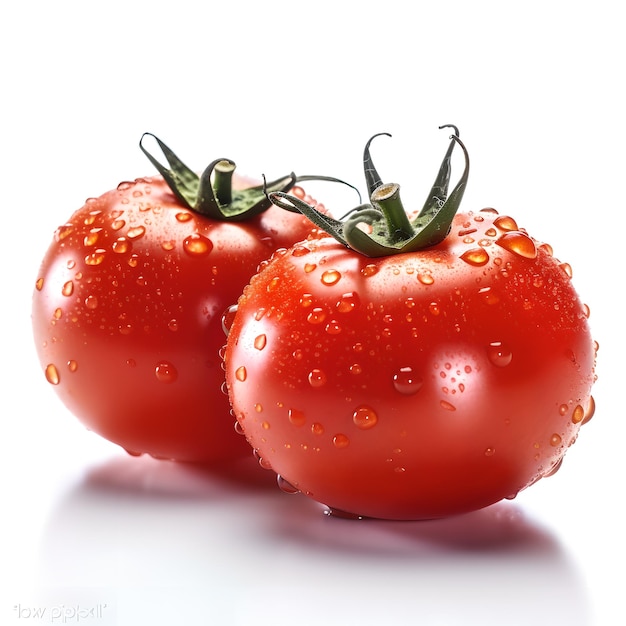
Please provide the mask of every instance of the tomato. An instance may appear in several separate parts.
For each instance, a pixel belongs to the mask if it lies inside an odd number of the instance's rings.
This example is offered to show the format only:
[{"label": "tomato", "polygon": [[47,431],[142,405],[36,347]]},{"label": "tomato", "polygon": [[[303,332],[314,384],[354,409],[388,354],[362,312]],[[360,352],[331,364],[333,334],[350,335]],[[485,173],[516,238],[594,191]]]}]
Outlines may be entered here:
[{"label": "tomato", "polygon": [[[46,378],[66,406],[88,428],[134,454],[147,453],[155,457],[205,463],[240,456],[250,451],[233,429],[219,351],[225,341],[220,321],[223,310],[236,301],[258,264],[277,248],[300,240],[311,232],[311,224],[303,216],[271,206],[262,187],[250,187],[250,181],[232,173],[235,165],[230,161],[214,162],[200,178],[188,170],[162,142],[158,142],[173,169],[165,168],[146,152],[162,174],[123,183],[97,198],[91,198],[56,231],[38,272],[32,307],[32,324],[38,356]],[[268,187],[290,189],[297,179],[292,175]],[[252,209],[252,217],[241,214],[243,209]],[[294,191],[304,198],[304,192],[297,186]]]},{"label": "tomato", "polygon": [[[385,246],[405,249],[412,233],[398,237],[400,218],[387,216],[399,207],[397,192],[386,207],[390,189],[372,177],[372,204],[355,217],[361,234],[349,234],[346,225],[318,215],[317,222],[336,227],[333,236],[304,242],[275,253],[245,289],[230,323],[225,359],[227,384],[239,427],[265,467],[275,471],[284,490],[306,494],[339,515],[405,520],[436,518],[476,510],[514,495],[559,468],[564,455],[594,411],[592,391],[597,346],[590,335],[588,307],[581,302],[572,284],[571,268],[554,257],[551,246],[533,238],[511,217],[492,210],[450,212],[447,202],[459,202],[469,171],[446,199],[449,155],[460,139],[455,134],[425,213],[412,226],[443,210],[453,213],[435,243],[431,228],[426,248],[380,255],[381,240],[367,243],[369,256],[344,244],[348,238],[357,246],[362,235],[381,228],[382,215],[395,225]],[[289,203],[313,213],[287,194],[276,193],[271,196],[278,205]]]}]

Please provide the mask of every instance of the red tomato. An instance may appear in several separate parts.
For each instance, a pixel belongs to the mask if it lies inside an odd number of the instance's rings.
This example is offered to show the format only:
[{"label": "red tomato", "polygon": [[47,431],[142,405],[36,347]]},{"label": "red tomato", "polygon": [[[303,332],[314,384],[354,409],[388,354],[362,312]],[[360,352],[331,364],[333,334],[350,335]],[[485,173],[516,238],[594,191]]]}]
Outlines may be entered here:
[{"label": "red tomato", "polygon": [[[235,302],[259,263],[276,249],[304,238],[311,230],[311,224],[298,213],[289,213],[273,206],[246,221],[220,221],[194,211],[177,198],[160,175],[121,183],[117,188],[87,202],[57,229],[39,271],[33,298],[32,319],[36,347],[45,376],[68,408],[89,428],[134,454],[148,453],[156,457],[195,462],[209,462],[245,454],[250,449],[233,429],[219,351],[225,341],[220,319],[225,308]],[[234,175],[234,190],[250,186],[250,182]]]},{"label": "red tomato", "polygon": [[570,267],[554,258],[551,247],[530,237],[512,218],[488,209],[454,215],[448,237],[424,250],[370,258],[329,237],[302,243],[275,254],[244,291],[231,324],[225,356],[227,384],[238,424],[265,467],[274,469],[286,491],[299,491],[339,513],[389,519],[424,519],[468,512],[509,497],[557,470],[565,453],[595,409],[591,393],[597,347],[588,330],[588,311],[572,286]]}]

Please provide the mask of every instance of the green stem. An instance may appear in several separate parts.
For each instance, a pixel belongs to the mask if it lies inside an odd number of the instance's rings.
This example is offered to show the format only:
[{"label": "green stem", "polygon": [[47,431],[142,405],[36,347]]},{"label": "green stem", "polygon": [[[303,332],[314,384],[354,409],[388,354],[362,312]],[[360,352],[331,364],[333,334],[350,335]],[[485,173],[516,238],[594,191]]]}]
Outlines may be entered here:
[{"label": "green stem", "polygon": [[222,205],[229,205],[232,201],[232,179],[235,168],[235,164],[230,161],[223,160],[216,164],[214,171],[213,187],[217,201]]},{"label": "green stem", "polygon": [[413,236],[414,230],[409,220],[400,198],[400,185],[393,183],[379,185],[371,195],[371,202],[380,209],[384,216],[387,224],[388,232],[393,240],[399,241],[403,241]]}]

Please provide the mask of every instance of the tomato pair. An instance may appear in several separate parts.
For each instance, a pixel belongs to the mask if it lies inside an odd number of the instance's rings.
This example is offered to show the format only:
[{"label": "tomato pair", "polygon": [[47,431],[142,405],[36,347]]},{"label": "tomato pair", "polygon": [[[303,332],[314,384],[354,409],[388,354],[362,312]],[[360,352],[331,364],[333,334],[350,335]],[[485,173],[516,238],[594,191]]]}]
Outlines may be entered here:
[{"label": "tomato pair", "polygon": [[[470,511],[516,495],[521,490],[556,471],[582,425],[594,415],[592,388],[596,348],[588,327],[589,310],[576,295],[570,267],[553,256],[552,247],[531,237],[513,218],[490,209],[457,213],[468,175],[469,159],[456,130],[424,210],[410,219],[403,210],[397,185],[382,184],[366,146],[364,161],[371,203],[358,208],[346,221],[334,220],[303,200],[278,191],[269,195],[278,206],[302,211],[332,235],[278,251],[246,287],[230,326],[226,354],[226,378],[237,423],[264,466],[275,471],[284,490],[303,493],[328,506],[334,514],[396,519],[433,518]],[[448,194],[450,158],[457,143],[463,150],[467,166],[457,186]]]}]

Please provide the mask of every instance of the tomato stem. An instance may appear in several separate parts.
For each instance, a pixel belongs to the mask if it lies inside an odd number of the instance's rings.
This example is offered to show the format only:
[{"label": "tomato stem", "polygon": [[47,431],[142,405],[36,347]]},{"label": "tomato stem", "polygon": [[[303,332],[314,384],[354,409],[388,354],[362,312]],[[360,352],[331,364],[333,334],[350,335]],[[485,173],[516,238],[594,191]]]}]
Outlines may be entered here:
[{"label": "tomato stem", "polygon": [[229,205],[232,201],[232,179],[235,168],[235,164],[227,160],[218,162],[214,171],[213,189],[214,188],[217,201],[222,205]]},{"label": "tomato stem", "polygon": [[[460,205],[469,175],[469,156],[466,148],[459,138],[458,129],[453,125],[444,125],[439,128],[453,128],[454,132],[432,188],[422,209],[411,221],[402,205],[398,184],[383,184],[370,155],[370,144],[374,138],[389,133],[380,133],[370,138],[365,147],[363,161],[365,178],[370,196],[370,204],[364,204],[348,212],[345,219],[339,220],[321,214],[315,208],[284,192],[273,192],[268,195],[273,203],[288,210],[298,210],[326,232],[345,245],[366,256],[377,257],[416,251],[439,243],[446,237],[451,227],[452,221]],[[465,162],[465,167],[460,179],[448,196],[448,189],[450,178],[452,153],[457,144],[462,148]]]}]

